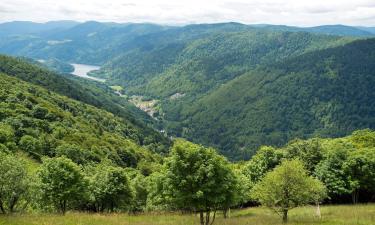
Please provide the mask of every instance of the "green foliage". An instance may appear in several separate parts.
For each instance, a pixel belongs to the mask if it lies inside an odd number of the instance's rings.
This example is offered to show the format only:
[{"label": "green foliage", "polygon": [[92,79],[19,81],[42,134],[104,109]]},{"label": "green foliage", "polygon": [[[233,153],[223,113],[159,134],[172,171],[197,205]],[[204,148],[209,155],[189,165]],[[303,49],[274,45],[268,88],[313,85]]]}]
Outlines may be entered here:
[{"label": "green foliage", "polygon": [[185,122],[177,124],[177,130],[182,135],[188,137],[193,141],[218,147],[222,153],[234,159],[249,158],[260,145],[269,145],[280,146],[295,138],[326,137],[334,137],[346,135],[357,129],[369,128],[374,129],[375,124],[373,119],[374,79],[373,75],[375,58],[372,50],[375,45],[375,39],[368,39],[352,42],[342,46],[315,51],[262,66],[248,72],[228,82],[191,104],[185,104],[181,110]]},{"label": "green foliage", "polygon": [[252,190],[252,198],[258,201],[262,204],[274,210],[283,217],[283,221],[287,222],[288,211],[294,208],[305,204],[318,202],[325,198],[325,189],[323,184],[318,180],[307,175],[307,171],[305,170],[302,162],[298,160],[292,160],[290,161],[284,161],[271,172],[270,172],[258,183],[255,186]]},{"label": "green foliage", "polygon": [[2,213],[14,212],[18,210],[23,209],[28,205],[29,197],[30,181],[23,161],[10,154],[7,154],[0,152],[0,209]]},{"label": "green foliage", "polygon": [[[60,75],[35,65],[30,64],[22,59],[0,55],[0,72],[43,87],[51,91],[102,109],[112,113],[121,118],[127,129],[123,132],[128,137],[139,144],[147,147],[156,152],[166,152],[169,145],[169,140],[162,135],[146,125],[145,123],[153,125],[152,119],[145,113],[131,104],[125,99],[118,96],[108,87],[103,84],[78,78],[74,78],[70,75]],[[27,108],[34,107],[30,114],[36,118],[49,121],[59,119],[53,114],[49,114],[45,105],[39,105],[35,104],[29,99],[25,100],[24,92],[21,90],[16,94],[16,100],[25,101]],[[63,103],[59,103],[60,107],[64,107]],[[0,120],[2,113],[6,115],[5,112],[0,113]],[[48,91],[45,95],[49,95]]]},{"label": "green foliage", "polygon": [[57,158],[44,158],[42,166],[38,172],[38,176],[40,180],[39,185],[42,201],[46,203],[47,205],[52,204],[56,210],[64,214],[68,208],[73,207],[75,202],[83,197],[84,192],[84,188],[86,184],[81,168],[71,161],[71,160],[64,157]]},{"label": "green foliage", "polygon": [[329,144],[329,150],[325,155],[323,160],[316,166],[315,172],[315,176],[325,184],[328,193],[331,198],[351,193],[349,176],[344,168],[344,164],[347,158],[348,153],[354,150],[351,144],[344,140],[332,140]]},{"label": "green foliage", "polygon": [[283,152],[279,150],[272,147],[262,146],[257,152],[243,167],[241,172],[245,175],[250,182],[252,186],[261,180],[265,174],[271,170],[279,164],[281,159],[283,156]]},{"label": "green foliage", "polygon": [[56,94],[39,87],[29,84],[0,73],[0,97],[2,101],[0,105],[1,116],[0,123],[0,141],[3,151],[12,151],[20,149],[28,153],[34,158],[39,159],[44,156],[64,155],[77,163],[82,164],[101,161],[108,158],[118,165],[136,167],[139,160],[148,162],[154,161],[160,157],[148,150],[157,151],[158,144],[154,145],[150,142],[147,148],[141,147],[140,138],[141,133],[126,121],[110,113]]},{"label": "green foliage", "polygon": [[56,156],[64,156],[70,159],[77,164],[83,165],[84,164],[90,162],[100,162],[100,155],[96,155],[92,152],[84,149],[74,144],[63,144],[59,146],[58,146],[55,151]]},{"label": "green foliage", "polygon": [[94,168],[89,168],[94,170],[89,172],[89,185],[88,189],[90,194],[90,203],[91,201],[96,212],[102,212],[105,210],[112,212],[115,210],[119,210],[128,208],[129,209],[133,200],[134,196],[134,192],[132,188],[131,183],[123,168],[110,166],[104,164],[100,164]]},{"label": "green foliage", "polygon": [[[224,157],[218,155],[214,149],[208,148],[181,140],[176,140],[169,157],[165,159],[165,173],[162,175],[157,174],[155,178],[156,188],[161,195],[161,198],[166,197],[165,201],[171,208],[189,211],[200,212],[201,223],[208,225],[210,222],[210,212],[214,212],[213,221],[215,217],[216,210],[226,208],[239,203],[241,199],[235,195],[241,193],[240,189],[241,187],[240,181],[233,171]],[[206,217],[204,223],[203,214],[205,211]]]},{"label": "green foliage", "polygon": [[314,171],[316,166],[323,158],[323,149],[321,145],[321,141],[318,139],[314,138],[305,141],[303,140],[296,140],[289,143],[288,144],[284,150],[286,153],[286,158],[297,158],[304,162],[305,168],[309,171]]},{"label": "green foliage", "polygon": [[352,191],[353,197],[353,202],[357,204],[359,196],[359,191],[362,190],[367,191],[371,193],[375,192],[375,148],[361,148],[354,151],[350,152],[346,161],[345,160],[344,168],[349,176],[348,178],[350,181],[350,187]]}]

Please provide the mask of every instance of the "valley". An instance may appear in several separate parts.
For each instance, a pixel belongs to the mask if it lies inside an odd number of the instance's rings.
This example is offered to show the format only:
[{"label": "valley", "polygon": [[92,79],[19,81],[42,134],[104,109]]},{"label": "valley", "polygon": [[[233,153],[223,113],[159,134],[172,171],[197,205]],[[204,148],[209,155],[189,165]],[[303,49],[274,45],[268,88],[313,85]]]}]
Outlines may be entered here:
[{"label": "valley", "polygon": [[375,31],[373,27],[339,25],[297,26],[230,22],[174,24],[90,21],[85,22],[67,21],[55,21],[43,23],[20,21],[0,23],[0,224],[133,224],[137,225],[164,224],[236,225],[253,224],[374,224],[375,174]]}]

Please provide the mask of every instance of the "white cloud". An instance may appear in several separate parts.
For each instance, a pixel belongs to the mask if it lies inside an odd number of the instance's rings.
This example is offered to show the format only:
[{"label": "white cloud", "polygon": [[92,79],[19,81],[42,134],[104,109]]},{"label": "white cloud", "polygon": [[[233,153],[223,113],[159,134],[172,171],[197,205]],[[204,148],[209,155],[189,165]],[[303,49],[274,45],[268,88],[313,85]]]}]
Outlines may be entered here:
[{"label": "white cloud", "polygon": [[339,24],[375,26],[375,0],[317,0],[313,1],[291,0],[172,0],[65,0],[61,1],[43,0],[0,0],[0,21],[27,20],[42,22],[53,20],[74,20],[85,21],[90,20],[124,22],[150,22],[168,24],[205,23],[236,21],[250,24],[257,23],[282,24],[290,25],[309,26],[324,24]]}]

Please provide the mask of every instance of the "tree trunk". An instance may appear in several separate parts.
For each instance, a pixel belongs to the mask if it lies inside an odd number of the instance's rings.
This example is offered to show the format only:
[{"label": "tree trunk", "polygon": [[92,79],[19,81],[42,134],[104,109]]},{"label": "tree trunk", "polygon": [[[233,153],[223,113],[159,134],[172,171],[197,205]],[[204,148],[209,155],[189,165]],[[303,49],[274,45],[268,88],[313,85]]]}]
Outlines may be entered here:
[{"label": "tree trunk", "polygon": [[5,214],[6,213],[3,205],[3,203],[0,199],[0,209],[3,214]]},{"label": "tree trunk", "polygon": [[283,223],[287,223],[288,221],[288,211],[289,210],[285,209],[283,211],[283,218],[282,216]]},{"label": "tree trunk", "polygon": [[316,209],[316,214],[319,219],[321,219],[321,216],[320,205],[318,201],[316,204],[317,208]]},{"label": "tree trunk", "polygon": [[225,208],[223,211],[223,215],[225,219],[228,218],[228,215],[230,208]]},{"label": "tree trunk", "polygon": [[216,216],[216,210],[215,208],[212,220],[210,224],[211,225],[214,223]]},{"label": "tree trunk", "polygon": [[352,198],[353,204],[357,204],[359,199],[359,190],[357,189],[353,191],[352,194]]},{"label": "tree trunk", "polygon": [[62,213],[64,216],[66,212],[66,200],[63,200]]},{"label": "tree trunk", "polygon": [[11,201],[9,208],[10,212],[13,213],[14,211],[14,209],[18,201],[18,197],[14,197]]},{"label": "tree trunk", "polygon": [[207,211],[206,214],[206,220],[205,223],[206,221],[205,225],[209,225],[210,219],[210,211]]},{"label": "tree trunk", "polygon": [[204,220],[204,216],[203,211],[200,211],[200,223],[201,225],[205,225]]}]

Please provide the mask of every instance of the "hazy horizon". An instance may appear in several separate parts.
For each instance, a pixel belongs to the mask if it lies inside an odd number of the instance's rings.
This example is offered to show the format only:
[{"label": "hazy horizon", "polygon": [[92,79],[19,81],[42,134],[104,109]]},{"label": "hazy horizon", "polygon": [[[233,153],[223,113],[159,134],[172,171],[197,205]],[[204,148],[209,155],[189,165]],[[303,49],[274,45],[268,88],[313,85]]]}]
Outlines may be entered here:
[{"label": "hazy horizon", "polygon": [[110,1],[92,0],[66,0],[62,2],[43,0],[1,0],[0,5],[0,23],[15,21],[27,21],[40,22],[70,20],[82,22],[89,21],[128,23],[151,23],[169,25],[179,25],[209,23],[237,22],[245,24],[270,24],[305,27],[340,24],[350,26],[366,26],[371,27],[375,26],[375,2],[371,0],[358,0],[354,2],[349,0],[332,0],[307,2],[295,0],[210,0],[203,1],[193,0],[172,1],[166,0],[114,0]]},{"label": "hazy horizon", "polygon": [[81,24],[89,22],[107,23],[124,24],[152,24],[164,26],[172,26],[181,27],[191,25],[213,24],[230,23],[235,23],[252,26],[281,26],[296,27],[305,28],[323,26],[342,26],[355,27],[374,28],[375,26],[375,25],[372,26],[360,25],[338,24],[340,23],[334,24],[322,24],[314,26],[300,26],[296,25],[278,24],[272,24],[268,23],[258,24],[244,23],[236,21],[215,22],[209,23],[203,23],[205,22],[199,23],[194,23],[174,24],[150,22],[144,21],[146,22],[119,22],[111,21],[89,20],[82,21],[74,20],[53,20],[42,22],[27,20],[10,20],[12,21],[8,21],[0,22],[0,24],[12,23],[17,22],[28,22],[40,24],[45,24],[57,22],[76,22],[77,24]]}]

